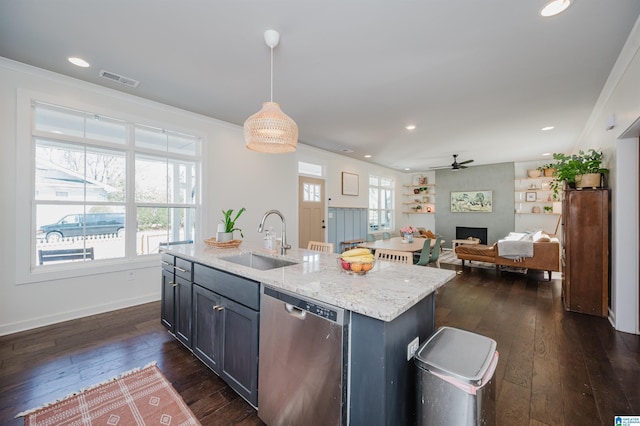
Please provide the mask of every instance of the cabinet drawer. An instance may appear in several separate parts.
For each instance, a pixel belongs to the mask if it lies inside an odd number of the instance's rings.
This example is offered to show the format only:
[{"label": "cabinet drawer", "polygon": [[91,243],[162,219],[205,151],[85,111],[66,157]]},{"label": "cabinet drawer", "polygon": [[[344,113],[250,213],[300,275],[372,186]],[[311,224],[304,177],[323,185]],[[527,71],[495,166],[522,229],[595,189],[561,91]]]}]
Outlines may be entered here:
[{"label": "cabinet drawer", "polygon": [[162,256],[161,260],[162,264],[162,268],[168,271],[173,272],[174,268],[174,256],[167,254],[163,253]]},{"label": "cabinet drawer", "polygon": [[175,257],[175,275],[192,282],[192,272],[193,266],[192,262],[186,260],[178,257]]},{"label": "cabinet drawer", "polygon": [[259,299],[260,287],[258,282],[254,281],[196,263],[193,268],[194,272],[194,282],[208,289],[257,311],[259,310]]}]

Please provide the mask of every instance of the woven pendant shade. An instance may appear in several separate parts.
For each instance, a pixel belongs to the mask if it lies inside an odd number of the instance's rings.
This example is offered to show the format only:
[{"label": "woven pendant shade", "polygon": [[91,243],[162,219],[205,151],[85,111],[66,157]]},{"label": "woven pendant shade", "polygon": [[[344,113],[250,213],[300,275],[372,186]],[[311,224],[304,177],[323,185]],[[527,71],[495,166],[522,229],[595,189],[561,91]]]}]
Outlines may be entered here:
[{"label": "woven pendant shade", "polygon": [[279,104],[275,102],[264,102],[261,110],[248,118],[244,124],[244,136],[247,148],[254,151],[269,153],[286,153],[295,151],[298,140],[298,128],[295,122],[281,110]]}]

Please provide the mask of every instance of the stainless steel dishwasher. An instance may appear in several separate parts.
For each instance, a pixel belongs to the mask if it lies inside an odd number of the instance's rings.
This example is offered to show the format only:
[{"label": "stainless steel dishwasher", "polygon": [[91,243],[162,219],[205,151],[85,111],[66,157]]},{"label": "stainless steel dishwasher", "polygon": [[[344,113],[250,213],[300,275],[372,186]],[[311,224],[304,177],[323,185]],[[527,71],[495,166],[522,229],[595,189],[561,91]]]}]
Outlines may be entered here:
[{"label": "stainless steel dishwasher", "polygon": [[305,300],[299,296],[263,286],[261,301],[258,397],[258,415],[268,426],[291,425],[340,425],[346,417],[346,371],[345,352],[348,330],[344,309],[309,300]]}]

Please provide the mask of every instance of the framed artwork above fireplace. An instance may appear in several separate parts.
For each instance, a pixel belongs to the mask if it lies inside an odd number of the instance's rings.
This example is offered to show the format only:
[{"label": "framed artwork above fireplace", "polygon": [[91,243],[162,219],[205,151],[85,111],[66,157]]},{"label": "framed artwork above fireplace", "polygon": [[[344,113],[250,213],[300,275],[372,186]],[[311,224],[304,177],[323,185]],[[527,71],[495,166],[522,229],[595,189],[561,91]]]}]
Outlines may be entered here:
[{"label": "framed artwork above fireplace", "polygon": [[483,213],[492,212],[492,206],[493,202],[492,195],[492,191],[459,191],[457,192],[451,191],[451,213],[462,212],[479,212]]}]

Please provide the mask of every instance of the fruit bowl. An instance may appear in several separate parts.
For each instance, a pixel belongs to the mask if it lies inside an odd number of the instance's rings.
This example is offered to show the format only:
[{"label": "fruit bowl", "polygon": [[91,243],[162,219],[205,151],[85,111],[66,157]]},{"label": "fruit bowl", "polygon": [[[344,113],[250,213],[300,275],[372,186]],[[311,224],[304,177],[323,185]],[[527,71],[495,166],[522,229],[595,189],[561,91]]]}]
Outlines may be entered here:
[{"label": "fruit bowl", "polygon": [[342,271],[348,274],[360,275],[364,275],[372,269],[374,265],[374,261],[372,260],[367,262],[357,261],[349,261],[338,257],[337,262],[338,268]]}]

